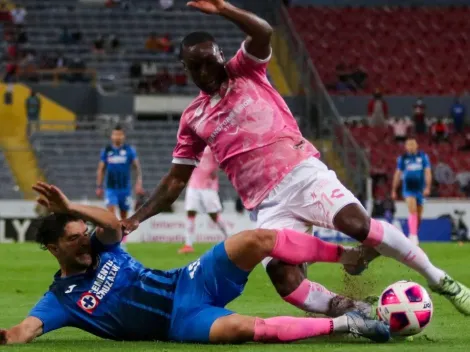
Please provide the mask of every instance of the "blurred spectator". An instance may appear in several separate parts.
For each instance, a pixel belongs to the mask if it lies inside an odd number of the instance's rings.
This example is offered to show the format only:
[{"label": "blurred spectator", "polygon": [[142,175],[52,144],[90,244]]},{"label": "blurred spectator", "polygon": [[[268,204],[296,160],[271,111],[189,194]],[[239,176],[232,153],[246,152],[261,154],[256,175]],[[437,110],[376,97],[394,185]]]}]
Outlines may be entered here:
[{"label": "blurred spectator", "polygon": [[388,196],[384,199],[375,199],[373,205],[372,215],[370,215],[374,218],[384,218],[387,222],[392,223],[394,218],[394,215],[396,211],[396,208],[394,202],[390,197],[391,196]]},{"label": "blurred spectator", "polygon": [[355,91],[360,90],[365,88],[366,82],[368,76],[366,72],[361,68],[356,66],[352,66],[350,71],[349,80],[354,86],[353,89]]},{"label": "blurred spectator", "polygon": [[186,74],[184,70],[183,69],[179,69],[175,74],[173,78],[174,84],[179,87],[186,86],[188,82],[188,79]]},{"label": "blurred spectator", "polygon": [[104,39],[102,35],[98,35],[98,37],[94,40],[93,45],[93,52],[96,54],[104,54],[104,48],[105,44]]},{"label": "blurred spectator", "polygon": [[18,44],[24,44],[28,42],[28,37],[26,31],[22,30],[24,29],[19,29],[17,32],[17,38],[16,40]]},{"label": "blurred spectator", "polygon": [[153,83],[153,86],[154,90],[158,93],[166,93],[170,90],[169,89],[173,82],[172,77],[171,77],[167,68],[163,68],[160,72],[158,72]]},{"label": "blurred spectator", "polygon": [[431,127],[431,141],[435,143],[441,143],[439,142],[444,141],[448,142],[449,129],[447,125],[443,122],[441,118],[439,118]]},{"label": "blurred spectator", "polygon": [[22,26],[25,22],[25,20],[27,13],[26,9],[18,7],[19,6],[15,5],[14,6],[10,12],[11,17],[13,24],[15,24],[17,26]]},{"label": "blurred spectator", "polygon": [[117,36],[113,34],[114,35],[110,35],[108,44],[111,51],[115,52],[119,50],[120,48],[120,42],[117,37]]},{"label": "blurred spectator", "polygon": [[0,22],[11,22],[11,15],[9,10],[7,6],[4,2],[0,2]]},{"label": "blurred spectator", "polygon": [[6,64],[6,66],[4,80],[5,83],[12,83],[16,81],[16,76],[18,69],[18,67],[15,61],[11,60]]},{"label": "blurred spectator", "polygon": [[463,192],[467,198],[468,197],[470,196],[470,172],[466,171],[465,172],[461,172],[456,175],[456,179],[462,193]]},{"label": "blurred spectator", "polygon": [[336,73],[337,81],[335,89],[338,91],[343,91],[352,90],[352,86],[350,80],[350,73],[347,67],[344,63],[339,63],[336,67]]},{"label": "blurred spectator", "polygon": [[145,45],[145,49],[152,51],[171,52],[173,51],[173,46],[171,42],[170,34],[166,34],[162,37],[157,37],[156,33],[152,32],[147,39]]},{"label": "blurred spectator", "polygon": [[466,112],[465,105],[463,105],[461,101],[459,96],[457,96],[452,106],[451,107],[450,115],[453,120],[455,132],[460,133],[462,133],[464,129],[464,125]]},{"label": "blurred spectator", "polygon": [[61,29],[59,37],[59,42],[66,45],[71,44],[73,40],[72,39],[72,35],[71,35],[67,26],[63,26]]},{"label": "blurred spectator", "polygon": [[381,91],[377,88],[372,98],[368,104],[368,111],[369,123],[373,126],[384,126],[388,117],[388,106],[387,102],[383,99]]},{"label": "blurred spectator", "polygon": [[69,82],[85,82],[89,79],[85,77],[86,63],[80,58],[79,57],[75,57],[68,65],[68,69],[72,71],[71,73],[67,75]]},{"label": "blurred spectator", "polygon": [[418,98],[414,105],[413,106],[413,118],[415,126],[415,133],[420,134],[424,134],[426,131],[426,122],[425,120],[426,106],[423,101],[421,97],[418,97]]},{"label": "blurred spectator", "polygon": [[36,55],[34,51],[31,50],[26,53],[25,57],[21,60],[20,64],[22,76],[25,80],[32,81],[38,81],[39,79],[38,75],[37,74],[37,62]]},{"label": "blurred spectator", "polygon": [[408,134],[408,130],[412,125],[411,121],[408,119],[395,117],[395,118],[390,121],[389,123],[393,130],[395,141],[399,142],[403,142],[407,140]]},{"label": "blurred spectator", "polygon": [[58,53],[55,61],[55,65],[54,68],[58,69],[62,69],[66,68],[66,60],[65,56],[61,53]]},{"label": "blurred spectator", "polygon": [[160,0],[160,5],[163,10],[167,11],[172,9],[174,5],[174,0]]},{"label": "blurred spectator", "polygon": [[465,143],[461,146],[460,146],[458,150],[461,151],[470,151],[470,134],[466,134],[465,137]]},{"label": "blurred spectator", "polygon": [[35,91],[31,90],[30,95],[25,101],[25,105],[28,121],[28,136],[38,130],[38,126],[39,122],[41,107],[41,102]]}]

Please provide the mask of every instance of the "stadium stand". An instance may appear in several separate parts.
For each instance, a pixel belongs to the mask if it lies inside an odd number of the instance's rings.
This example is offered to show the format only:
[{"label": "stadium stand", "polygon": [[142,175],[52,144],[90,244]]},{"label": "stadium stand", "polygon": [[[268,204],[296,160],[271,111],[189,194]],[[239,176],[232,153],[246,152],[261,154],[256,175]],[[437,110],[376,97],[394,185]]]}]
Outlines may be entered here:
[{"label": "stadium stand", "polygon": [[[144,76],[144,71],[150,71],[149,75],[155,76],[167,70],[173,78],[183,74],[181,65],[177,61],[177,44],[184,35],[194,30],[207,30],[214,34],[228,58],[238,49],[243,36],[237,27],[224,19],[215,17],[208,21],[202,13],[185,8],[186,1],[176,0],[173,11],[165,11],[160,8],[158,1],[135,1],[126,9],[120,7],[110,8],[89,5],[78,1],[60,0],[40,1],[22,0],[17,3],[26,7],[28,13],[25,25],[29,42],[25,47],[37,51],[37,57],[51,55],[56,58],[63,56],[68,63],[80,60],[87,69],[96,70],[99,80],[118,82],[121,87],[126,87],[130,90],[137,87]],[[174,51],[166,52],[151,52],[145,49],[145,42],[151,31],[160,36],[169,35],[174,47]],[[106,50],[102,53],[93,52],[93,43],[101,35],[106,42],[112,34],[119,40],[119,50]],[[169,93],[192,94],[197,92],[196,86],[183,84],[170,86]],[[62,43],[61,32],[65,27],[70,35],[79,32],[81,39],[72,43]],[[142,77],[131,77],[131,64],[137,64],[137,75]]]},{"label": "stadium stand", "polygon": [[24,196],[18,191],[13,177],[10,171],[8,164],[2,151],[0,151],[0,199],[20,199]]},{"label": "stadium stand", "polygon": [[368,82],[365,91],[369,93],[380,86],[386,93],[399,94],[442,94],[461,93],[470,83],[470,67],[464,63],[470,52],[470,24],[468,20],[470,7],[310,7],[294,7],[288,10],[297,30],[304,39],[314,63],[326,85],[337,83],[336,70],[338,65],[343,65],[348,69],[359,67],[365,70]]},{"label": "stadium stand", "polygon": [[[59,186],[73,199],[95,199],[96,171],[100,155],[100,150],[109,144],[109,129],[84,129],[96,126],[92,124],[83,124],[81,129],[70,132],[43,131],[34,133],[31,138],[31,143],[47,180]],[[178,121],[157,121],[153,122],[136,122],[133,130],[127,132],[127,142],[136,148],[142,165],[144,188],[150,191],[155,187],[157,182],[164,176],[171,164],[173,147],[174,148],[178,126]],[[235,193],[225,174],[221,174],[220,190],[222,198],[234,197]]]}]

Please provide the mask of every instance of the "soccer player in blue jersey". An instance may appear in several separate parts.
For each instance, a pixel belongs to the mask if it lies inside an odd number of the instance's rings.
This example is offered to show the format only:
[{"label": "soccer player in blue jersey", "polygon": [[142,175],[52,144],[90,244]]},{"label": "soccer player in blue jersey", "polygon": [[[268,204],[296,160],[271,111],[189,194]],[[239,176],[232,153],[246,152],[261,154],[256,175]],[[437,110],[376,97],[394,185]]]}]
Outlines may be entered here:
[{"label": "soccer player in blue jersey", "polygon": [[[125,133],[118,124],[113,130],[111,136],[111,144],[105,147],[101,152],[100,160],[97,171],[97,184],[96,195],[101,198],[104,195],[106,206],[113,214],[118,207],[121,219],[126,219],[132,202],[131,167],[135,169],[136,174],[135,193],[142,194],[142,175],[140,163],[135,150],[133,147],[125,143]],[[104,177],[106,182],[103,183]]]},{"label": "soccer player in blue jersey", "polygon": [[[43,247],[56,257],[60,266],[48,291],[21,323],[7,330],[0,330],[0,344],[26,343],[43,334],[67,326],[73,326],[103,338],[118,340],[151,340],[208,343],[273,342],[286,342],[335,333],[353,333],[378,342],[387,342],[390,337],[389,327],[383,322],[371,319],[358,312],[350,312],[335,318],[304,318],[286,317],[262,318],[240,315],[226,309],[225,305],[241,294],[252,269],[266,257],[271,256],[296,264],[321,259],[324,243],[313,237],[290,230],[253,230],[240,233],[215,246],[196,261],[186,267],[165,271],[148,269],[121,249],[122,230],[120,223],[114,214],[104,209],[71,203],[58,187],[39,182],[33,187],[40,195],[39,202],[53,213],[45,218],[36,237]],[[91,221],[97,225],[96,231],[89,235],[85,221]]]},{"label": "soccer player in blue jersey", "polygon": [[394,175],[392,187],[392,198],[397,199],[397,191],[401,180],[402,183],[402,195],[406,202],[409,210],[408,224],[409,226],[409,238],[414,244],[418,245],[418,231],[422,216],[423,210],[424,197],[429,196],[432,182],[432,176],[430,160],[427,154],[418,150],[418,142],[413,138],[408,138],[405,144],[405,153],[397,159],[397,168]]}]

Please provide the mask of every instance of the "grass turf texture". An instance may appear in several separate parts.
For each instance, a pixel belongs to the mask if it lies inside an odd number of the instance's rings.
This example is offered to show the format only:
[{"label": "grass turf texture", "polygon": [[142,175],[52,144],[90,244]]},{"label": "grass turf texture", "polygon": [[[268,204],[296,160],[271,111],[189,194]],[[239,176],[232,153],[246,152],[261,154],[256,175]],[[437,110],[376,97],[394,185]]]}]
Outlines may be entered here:
[{"label": "grass turf texture", "polygon": [[[45,351],[49,352],[84,351],[157,351],[161,352],[172,351],[236,352],[257,351],[320,351],[324,352],[337,351],[360,352],[395,351],[467,351],[470,344],[470,317],[466,318],[457,313],[447,301],[433,293],[434,311],[433,321],[421,335],[415,336],[414,341],[394,341],[390,344],[380,345],[370,343],[366,340],[349,337],[330,337],[307,340],[287,345],[268,345],[248,344],[240,346],[211,346],[153,342],[118,342],[103,340],[75,329],[67,328],[47,334],[29,345],[1,347],[1,351]],[[49,253],[41,251],[36,244],[0,244],[0,266],[2,270],[0,277],[0,327],[9,327],[23,319],[29,310],[47,289],[57,268],[55,260]],[[396,281],[405,279],[424,284],[423,280],[415,273],[389,259],[379,258],[363,276],[355,278],[346,277],[339,265],[317,264],[310,267],[309,277],[323,284],[334,291],[360,297],[372,294],[378,295],[388,285]],[[231,304],[229,308],[243,314],[267,317],[278,315],[304,316],[302,312],[283,302],[275,292],[262,268],[258,267],[252,274],[243,296]],[[129,244],[129,252],[149,267],[163,269],[182,266],[195,259],[211,246],[208,245],[196,245],[197,253],[186,256],[176,255],[177,244]],[[470,278],[468,274],[468,260],[470,256],[470,244],[460,247],[456,244],[425,244],[424,248],[435,263],[466,284],[470,284]]]}]

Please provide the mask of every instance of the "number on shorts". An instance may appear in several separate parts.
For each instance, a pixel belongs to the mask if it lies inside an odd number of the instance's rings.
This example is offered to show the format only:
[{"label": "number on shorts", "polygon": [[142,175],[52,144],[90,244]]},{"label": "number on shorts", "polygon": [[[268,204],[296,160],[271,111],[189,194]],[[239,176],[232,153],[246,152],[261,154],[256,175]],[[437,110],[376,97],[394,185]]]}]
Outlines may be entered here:
[{"label": "number on shorts", "polygon": [[196,271],[200,265],[200,259],[198,259],[198,260],[192,263],[188,266],[189,274],[190,278],[193,279]]},{"label": "number on shorts", "polygon": [[342,191],[339,189],[334,189],[331,194],[331,198],[341,198],[345,195],[344,194],[340,192]]}]

